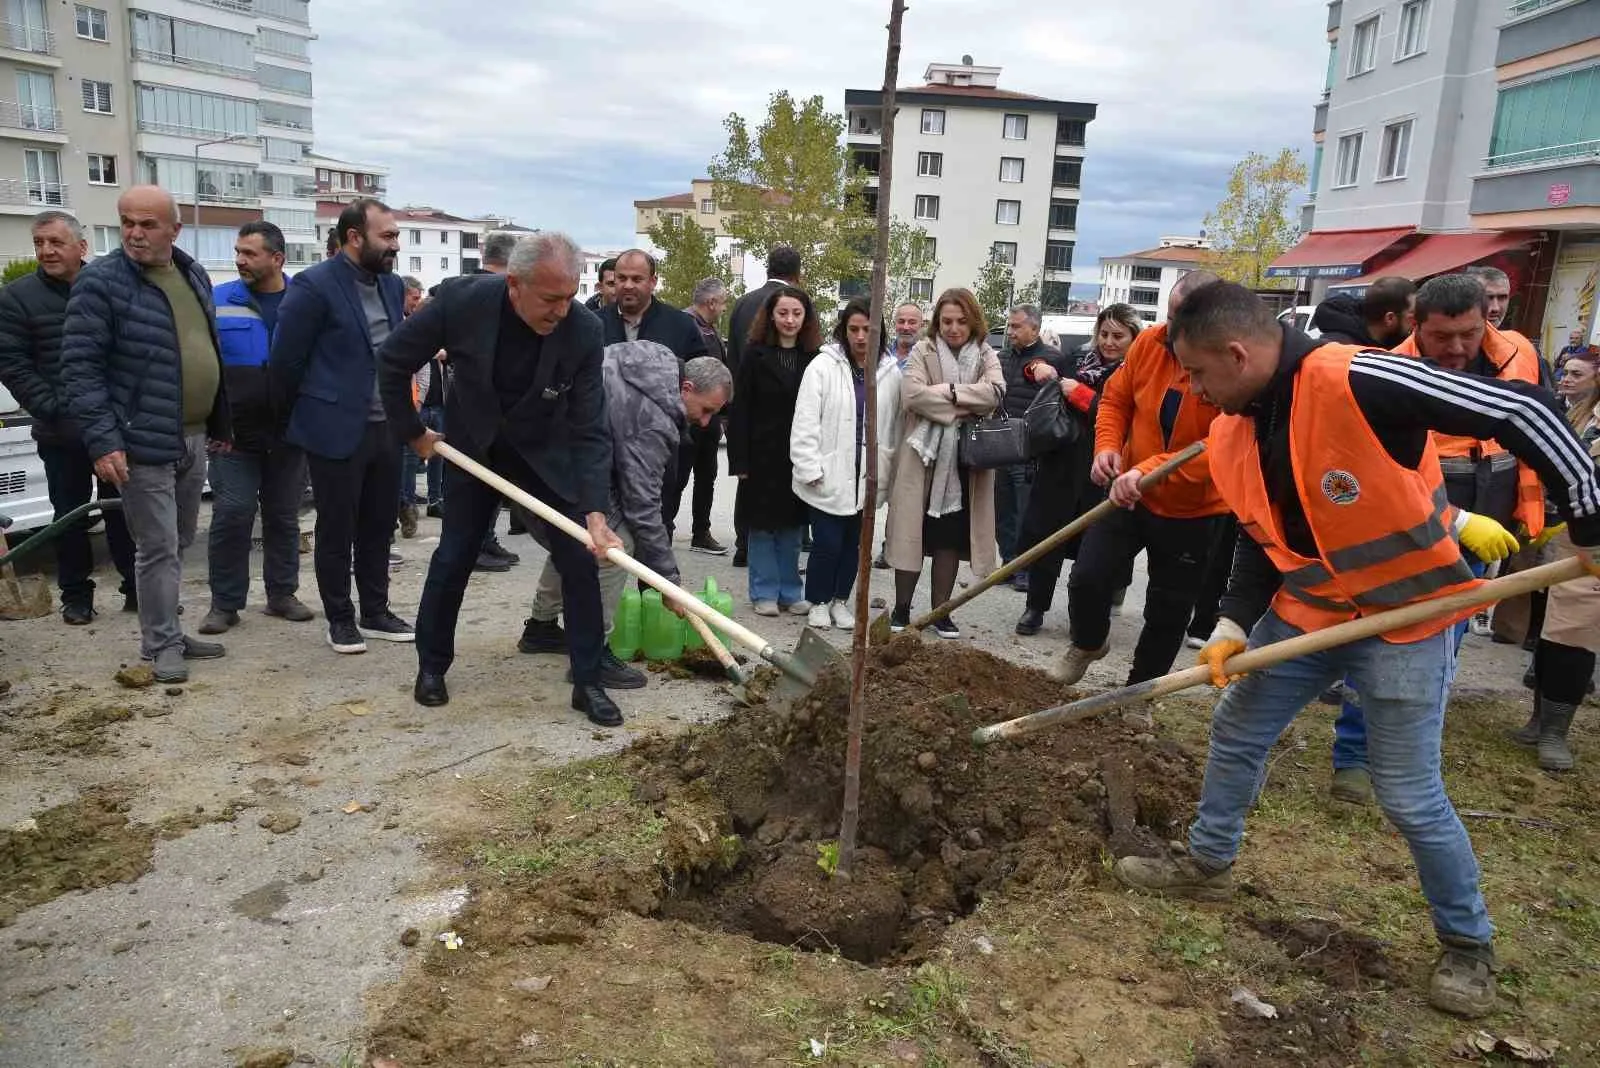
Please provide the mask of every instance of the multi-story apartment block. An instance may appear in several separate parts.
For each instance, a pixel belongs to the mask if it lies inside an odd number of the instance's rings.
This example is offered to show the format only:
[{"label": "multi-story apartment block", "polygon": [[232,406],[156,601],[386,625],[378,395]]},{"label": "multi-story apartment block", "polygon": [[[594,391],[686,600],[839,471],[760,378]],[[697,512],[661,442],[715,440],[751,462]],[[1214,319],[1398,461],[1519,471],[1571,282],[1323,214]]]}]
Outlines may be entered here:
[{"label": "multi-story apartment block", "polygon": [[348,203],[360,197],[371,197],[381,200],[387,197],[389,169],[378,165],[351,162],[312,152],[305,157],[306,163],[313,169],[315,193],[318,200]]},{"label": "multi-story apartment block", "polygon": [[[477,272],[482,266],[481,254],[482,239],[487,230],[482,221],[457,216],[426,206],[408,206],[393,209],[400,231],[400,248],[395,268],[396,273],[416,277],[427,290],[448,278]],[[320,244],[325,244],[329,231],[334,230],[339,214],[349,201],[329,201],[318,202],[315,232]]]},{"label": "multi-story apartment block", "polygon": [[[921,86],[898,90],[891,215],[926,230],[938,268],[934,277],[913,279],[913,298],[928,301],[944,288],[973,285],[986,264],[995,259],[1012,266],[1017,287],[1038,279],[1044,310],[1064,313],[1069,300],[1087,127],[1096,115],[1096,104],[1053,100],[999,88],[1000,67],[976,66],[969,55],[958,64],[929,64]],[[847,141],[856,163],[869,174],[868,210],[876,211],[877,174],[882,162],[881,90],[846,90]]]},{"label": "multi-story apartment block", "polygon": [[733,277],[742,280],[746,290],[765,284],[765,250],[754,250],[749,255],[726,230],[726,216],[715,200],[713,182],[708,178],[697,178],[692,181],[690,191],[652,199],[636,200],[634,204],[636,215],[636,240],[638,247],[654,254],[661,251],[649,238],[648,230],[667,219],[677,222],[688,220],[698,224],[713,242],[716,255],[727,257]]},{"label": "multi-story apartment block", "polygon": [[1179,279],[1192,270],[1211,267],[1213,258],[1209,244],[1204,237],[1165,237],[1160,238],[1158,247],[1117,257],[1101,257],[1100,262],[1102,285],[1099,307],[1115,303],[1126,303],[1134,307],[1144,321],[1151,323],[1164,321],[1167,301],[1173,287]]}]

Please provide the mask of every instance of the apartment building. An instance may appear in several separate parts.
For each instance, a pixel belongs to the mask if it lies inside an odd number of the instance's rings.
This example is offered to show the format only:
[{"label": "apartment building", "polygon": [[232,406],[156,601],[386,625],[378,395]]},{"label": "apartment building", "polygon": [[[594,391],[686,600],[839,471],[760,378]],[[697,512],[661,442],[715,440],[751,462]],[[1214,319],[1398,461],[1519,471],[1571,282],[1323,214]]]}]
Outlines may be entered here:
[{"label": "apartment building", "polygon": [[313,169],[315,193],[318,201],[348,203],[360,197],[372,197],[384,201],[388,192],[389,168],[371,164],[357,163],[312,152],[305,156],[305,163]]},{"label": "apartment building", "polygon": [[[1044,311],[1065,312],[1069,300],[1088,124],[1096,117],[1096,104],[1047,99],[999,87],[1002,67],[978,66],[966,55],[959,64],[930,63],[922,85],[898,90],[894,135],[894,177],[890,208],[893,217],[925,229],[938,267],[933,277],[912,280],[913,298],[930,301],[944,288],[973,285],[986,264],[996,259],[1012,267],[1018,287],[1038,279]],[[855,162],[869,174],[868,210],[876,211],[876,190],[882,155],[882,90],[846,90],[847,141]]]},{"label": "apartment building", "polygon": [[146,181],[161,184],[177,197],[185,226],[179,243],[218,277],[233,277],[233,243],[240,223],[265,218],[285,230],[291,266],[316,260],[313,169],[304,162],[313,136],[311,33],[308,0],[100,0],[85,4],[48,0],[6,0],[0,27],[1,90],[15,84],[15,101],[0,100],[0,258],[31,255],[27,218],[46,207],[71,211],[85,224],[95,253],[105,253],[119,243],[115,202],[123,189]]},{"label": "apartment building", "polygon": [[689,191],[634,202],[636,217],[635,238],[637,247],[656,255],[662,250],[651,241],[647,231],[667,219],[677,222],[692,220],[712,239],[716,255],[728,258],[731,275],[742,280],[747,291],[765,283],[765,250],[755,250],[749,255],[726,230],[726,214],[720,210],[714,196],[714,186],[710,178],[698,178],[693,180]]},{"label": "apartment building", "polygon": [[1203,237],[1163,236],[1154,248],[1115,257],[1100,258],[1102,284],[1099,307],[1115,303],[1126,303],[1133,306],[1145,323],[1164,322],[1168,297],[1177,281],[1190,271],[1210,267],[1213,260],[1210,243]]},{"label": "apartment building", "polygon": [[[400,232],[400,246],[395,273],[417,277],[427,289],[449,278],[476,272],[482,268],[481,250],[483,237],[489,230],[482,221],[458,216],[427,206],[395,207],[394,213]],[[338,216],[352,197],[342,201],[328,200],[318,202],[316,232],[320,243],[325,244],[328,234],[335,229]]]}]

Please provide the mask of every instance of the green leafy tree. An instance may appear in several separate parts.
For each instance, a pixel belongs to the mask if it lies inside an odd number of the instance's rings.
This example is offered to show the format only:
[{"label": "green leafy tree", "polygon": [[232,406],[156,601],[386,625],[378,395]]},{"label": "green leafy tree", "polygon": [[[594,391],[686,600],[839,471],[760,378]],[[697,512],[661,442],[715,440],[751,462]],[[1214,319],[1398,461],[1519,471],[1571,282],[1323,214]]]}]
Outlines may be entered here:
[{"label": "green leafy tree", "polygon": [[1296,241],[1298,227],[1290,217],[1289,200],[1307,182],[1308,172],[1297,151],[1285,147],[1273,158],[1254,151],[1236,165],[1229,179],[1226,195],[1205,220],[1206,229],[1216,253],[1214,270],[1222,277],[1251,288],[1292,288],[1296,280],[1266,278],[1267,267]]},{"label": "green leafy tree", "polygon": [[853,166],[843,139],[844,119],[828,111],[820,94],[798,102],[783,90],[772,95],[766,116],[753,130],[742,115],[731,114],[723,121],[729,137],[727,149],[708,165],[717,203],[725,215],[724,229],[750,253],[761,257],[774,245],[788,243],[800,252],[808,286],[815,292],[834,289],[844,279],[863,276],[874,222],[863,208],[868,203],[864,172]]},{"label": "green leafy tree", "polygon": [[912,279],[936,277],[940,264],[935,255],[935,246],[925,229],[895,218],[890,224],[886,279],[885,307],[891,310],[910,298]]},{"label": "green leafy tree", "polygon": [[37,260],[33,258],[28,258],[14,261],[7,265],[0,274],[0,285],[7,284],[17,279],[34,273],[38,266]]},{"label": "green leafy tree", "polygon": [[999,259],[991,257],[980,272],[972,287],[974,295],[991,329],[1003,329],[1011,305],[1015,302],[1013,298],[1015,282],[1013,268]]},{"label": "green leafy tree", "polygon": [[1022,285],[1016,287],[1010,303],[1014,306],[1025,304],[1040,306],[1043,280],[1042,273]]},{"label": "green leafy tree", "polygon": [[660,279],[656,293],[658,298],[674,307],[685,308],[691,303],[694,286],[706,277],[718,277],[732,289],[733,281],[728,257],[716,254],[715,239],[689,217],[674,218],[665,216],[648,230],[648,236],[658,250],[658,271]]}]

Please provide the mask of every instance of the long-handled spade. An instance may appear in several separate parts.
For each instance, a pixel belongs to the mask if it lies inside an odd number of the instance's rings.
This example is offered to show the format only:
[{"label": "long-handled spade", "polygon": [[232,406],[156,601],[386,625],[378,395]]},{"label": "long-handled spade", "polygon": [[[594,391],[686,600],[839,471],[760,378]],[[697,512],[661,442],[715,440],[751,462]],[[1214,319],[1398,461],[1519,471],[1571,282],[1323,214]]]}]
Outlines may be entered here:
[{"label": "long-handled spade", "polygon": [[[1587,573],[1582,561],[1571,558],[1492,580],[1469,590],[1356,619],[1239,653],[1224,663],[1223,670],[1230,676],[1258,670],[1301,656],[1319,652],[1448,615],[1582,577]],[[1080,721],[1112,710],[1206,684],[1212,679],[1209,666],[1201,665],[1092,697],[977,729],[972,736],[973,744],[982,745],[998,740],[1018,738],[1051,727]]]},{"label": "long-handled spade", "polygon": [[[710,624],[778,669],[787,678],[806,688],[814,685],[819,671],[830,663],[843,662],[843,657],[824,640],[805,631],[794,653],[785,653],[748,628],[710,607],[689,592],[614,546],[606,554],[608,561],[656,589],[687,613]],[[434,447],[436,453],[586,546],[593,546],[585,528],[516,485],[443,441],[436,441]]]},{"label": "long-handled spade", "polygon": [[690,625],[723,669],[730,683],[729,689],[733,697],[744,705],[752,702],[747,687],[752,675],[742,667],[706,622],[697,616],[691,614],[687,618]]}]

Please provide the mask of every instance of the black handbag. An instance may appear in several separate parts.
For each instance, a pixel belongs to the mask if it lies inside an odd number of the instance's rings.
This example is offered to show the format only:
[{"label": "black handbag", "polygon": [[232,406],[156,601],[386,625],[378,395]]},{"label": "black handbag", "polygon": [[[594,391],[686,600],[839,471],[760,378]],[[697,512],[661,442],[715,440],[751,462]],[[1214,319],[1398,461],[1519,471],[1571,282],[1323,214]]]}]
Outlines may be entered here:
[{"label": "black handbag", "polygon": [[1000,414],[983,418],[964,421],[958,425],[958,462],[964,467],[979,469],[992,469],[1024,463],[1030,459],[1028,427],[1025,421]]},{"label": "black handbag", "polygon": [[1034,458],[1050,453],[1075,442],[1083,435],[1084,416],[1066,403],[1057,382],[1049,381],[1040,388],[1025,413],[1024,420],[1027,430],[1029,453]]}]

